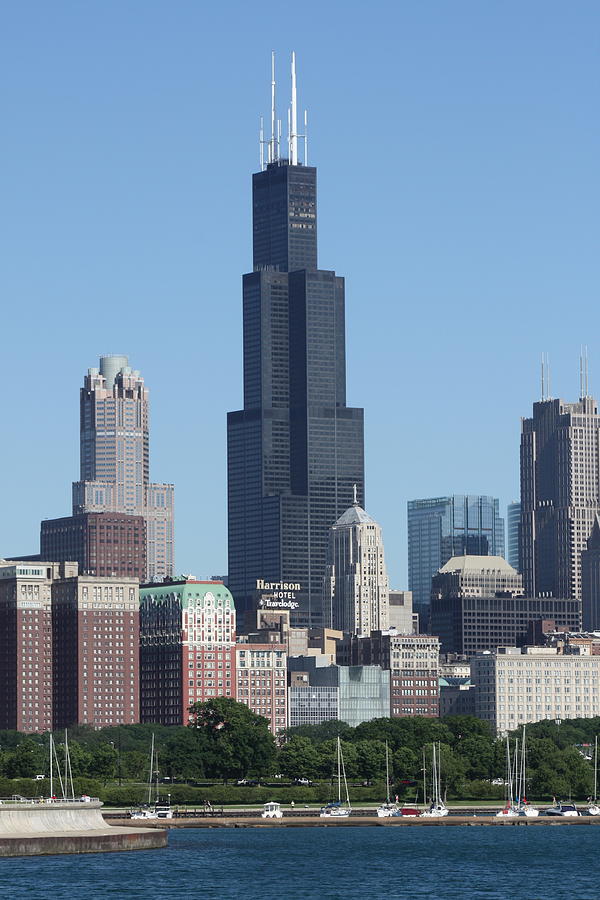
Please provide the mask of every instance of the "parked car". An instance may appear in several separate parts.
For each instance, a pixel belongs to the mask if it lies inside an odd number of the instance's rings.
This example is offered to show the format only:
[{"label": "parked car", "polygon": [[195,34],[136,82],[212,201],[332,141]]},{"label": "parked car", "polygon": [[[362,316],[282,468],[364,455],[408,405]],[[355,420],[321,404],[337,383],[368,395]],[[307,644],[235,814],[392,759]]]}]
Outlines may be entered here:
[{"label": "parked car", "polygon": [[300,785],[308,786],[312,786],[313,782],[307,778],[303,777],[302,778],[298,778],[294,779],[294,783]]}]

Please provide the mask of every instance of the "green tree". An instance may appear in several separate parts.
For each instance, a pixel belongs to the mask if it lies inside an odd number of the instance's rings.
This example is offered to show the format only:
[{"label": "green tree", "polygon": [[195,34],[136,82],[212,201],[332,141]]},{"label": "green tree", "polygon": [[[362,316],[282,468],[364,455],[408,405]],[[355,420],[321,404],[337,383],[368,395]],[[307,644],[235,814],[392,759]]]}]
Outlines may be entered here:
[{"label": "green tree", "polygon": [[372,780],[385,779],[386,769],[386,747],[384,742],[375,740],[362,740],[354,744],[357,754],[357,765],[359,777],[366,780]]},{"label": "green tree", "polygon": [[270,770],[276,754],[275,740],[269,729],[268,721],[263,717],[255,714],[244,704],[229,698],[218,697],[209,701],[193,704],[190,708],[190,722],[188,727],[197,730],[203,755],[206,761],[205,766],[207,772],[226,781],[232,778],[240,778],[249,774],[262,775]]},{"label": "green tree", "polygon": [[319,753],[314,744],[308,737],[294,736],[279,750],[277,766],[282,773],[291,778],[302,777],[314,778],[318,775],[320,766]]},{"label": "green tree", "polygon": [[18,744],[15,749],[7,754],[5,769],[7,777],[12,778],[31,778],[38,774],[44,774],[49,767],[45,758],[43,747],[32,739],[27,737]]}]

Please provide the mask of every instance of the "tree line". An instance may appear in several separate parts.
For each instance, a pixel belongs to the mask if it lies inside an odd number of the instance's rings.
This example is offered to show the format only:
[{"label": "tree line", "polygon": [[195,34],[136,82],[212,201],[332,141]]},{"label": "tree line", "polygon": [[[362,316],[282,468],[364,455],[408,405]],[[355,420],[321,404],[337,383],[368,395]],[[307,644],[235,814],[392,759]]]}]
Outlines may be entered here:
[{"label": "tree line", "polygon": [[[404,798],[422,797],[424,768],[426,780],[431,768],[431,744],[440,744],[442,782],[448,798],[502,799],[506,769],[506,743],[492,734],[486,722],[470,717],[376,719],[353,728],[338,720],[291,729],[277,742],[271,734],[266,720],[232,699],[219,698],[192,706],[190,726],[131,725],[95,730],[83,725],[69,729],[69,749],[74,777],[93,779],[105,785],[111,782],[142,782],[148,779],[150,741],[153,733],[158,753],[157,773],[160,780],[200,784],[208,782],[234,783],[242,779],[288,783],[298,779],[325,782],[332,778],[337,737],[341,739],[347,776],[351,781],[376,784],[380,793],[385,792],[386,760],[393,792]],[[571,796],[579,799],[593,794],[594,771],[590,758],[595,736],[600,730],[600,718],[540,722],[527,727],[528,794],[532,797]],[[48,736],[0,732],[0,778],[25,779],[48,774]],[[508,736],[512,747],[519,732]],[[54,735],[61,757],[60,735]]]}]

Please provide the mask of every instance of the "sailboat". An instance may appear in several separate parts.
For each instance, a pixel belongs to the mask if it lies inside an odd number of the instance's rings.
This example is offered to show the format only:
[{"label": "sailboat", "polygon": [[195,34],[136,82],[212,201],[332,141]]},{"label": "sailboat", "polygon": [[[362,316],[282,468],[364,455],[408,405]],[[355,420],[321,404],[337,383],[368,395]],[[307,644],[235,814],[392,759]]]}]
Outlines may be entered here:
[{"label": "sailboat", "polygon": [[[347,817],[351,814],[351,808],[349,798],[347,782],[340,739],[338,735],[337,742],[337,771],[338,793],[338,800],[322,808],[320,812],[320,817],[330,817],[334,818]],[[342,778],[343,780],[346,798],[346,806],[342,806],[342,792],[341,790]]]},{"label": "sailboat", "polygon": [[594,765],[594,793],[588,805],[587,814],[592,816],[596,816],[600,815],[600,807],[597,801],[597,786],[598,740],[597,735],[595,738]]},{"label": "sailboat", "polygon": [[511,756],[510,745],[508,735],[506,738],[506,786],[507,790],[506,795],[506,803],[504,808],[496,813],[496,817],[504,818],[505,817],[517,817],[519,814],[514,801],[514,776],[516,772],[517,765],[518,743],[518,738],[515,744],[515,750],[514,765]]},{"label": "sailboat", "polygon": [[539,810],[528,803],[526,795],[526,727],[524,724],[523,729],[521,745],[521,755],[519,776],[517,786],[516,805],[518,816],[535,817],[539,816]]},{"label": "sailboat", "polygon": [[[155,735],[152,735],[149,776],[148,783],[148,795],[147,804],[130,813],[130,818],[135,819],[157,819],[161,818],[170,819],[174,816],[170,804],[170,793],[168,796],[168,802],[161,801],[159,796],[158,779],[158,756],[155,752]],[[156,778],[153,800],[154,775]]]},{"label": "sailboat", "polygon": [[508,735],[506,741],[507,775],[507,798],[505,808],[496,813],[496,817],[539,817],[539,810],[529,804],[526,798],[526,728],[524,724],[522,738],[520,744],[518,737],[515,742],[514,755],[511,761],[510,745]]},{"label": "sailboat", "polygon": [[422,817],[443,817],[448,815],[449,811],[441,795],[441,746],[439,743],[436,756],[436,744],[432,743],[432,800],[429,809],[422,812]]},{"label": "sailboat", "polygon": [[389,750],[388,743],[387,740],[385,745],[386,749],[386,801],[377,808],[377,816],[381,818],[401,815],[401,810],[396,802],[392,803],[390,800],[389,779]]}]

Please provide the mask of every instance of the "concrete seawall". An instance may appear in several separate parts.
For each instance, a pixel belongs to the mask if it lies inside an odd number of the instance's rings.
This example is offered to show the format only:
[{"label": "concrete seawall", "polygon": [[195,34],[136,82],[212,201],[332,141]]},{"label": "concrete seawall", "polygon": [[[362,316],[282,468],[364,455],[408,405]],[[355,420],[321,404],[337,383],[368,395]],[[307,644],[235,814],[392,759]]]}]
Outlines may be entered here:
[{"label": "concrete seawall", "polygon": [[116,852],[153,849],[166,846],[169,837],[164,829],[150,830],[132,826],[129,821],[120,826],[108,825],[102,815],[100,802],[4,802],[0,806],[0,857],[105,852]]}]

